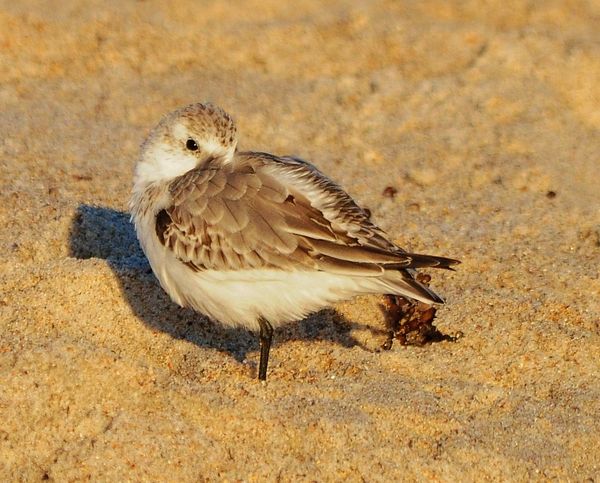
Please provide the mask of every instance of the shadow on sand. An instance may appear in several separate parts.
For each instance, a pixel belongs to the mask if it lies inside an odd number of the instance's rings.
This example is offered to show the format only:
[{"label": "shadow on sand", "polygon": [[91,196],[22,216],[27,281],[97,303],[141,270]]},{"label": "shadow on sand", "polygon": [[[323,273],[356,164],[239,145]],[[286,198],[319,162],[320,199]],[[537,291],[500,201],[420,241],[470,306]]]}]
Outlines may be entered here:
[{"label": "shadow on sand", "polygon": [[[228,353],[239,362],[245,360],[247,352],[258,350],[258,336],[246,330],[226,328],[189,309],[183,309],[170,300],[155,278],[137,240],[134,228],[130,222],[128,213],[106,208],[88,205],[80,205],[74,218],[70,238],[70,255],[78,259],[98,258],[105,259],[118,278],[124,295],[138,318],[152,328],[165,332],[176,338],[188,340],[200,347],[207,347]],[[346,347],[361,345],[349,332],[358,325],[345,319],[332,310],[324,310],[301,321],[275,331],[274,344],[279,345],[288,340],[328,340]]]}]

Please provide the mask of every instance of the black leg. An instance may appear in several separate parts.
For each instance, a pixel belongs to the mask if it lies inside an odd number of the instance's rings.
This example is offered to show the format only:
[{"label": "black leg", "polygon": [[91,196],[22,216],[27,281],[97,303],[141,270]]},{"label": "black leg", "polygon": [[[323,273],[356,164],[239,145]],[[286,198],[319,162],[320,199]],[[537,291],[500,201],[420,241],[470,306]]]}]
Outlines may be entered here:
[{"label": "black leg", "polygon": [[272,341],[273,329],[269,322],[262,318],[259,318],[260,332],[259,336],[261,353],[260,358],[258,377],[259,380],[266,380],[267,369],[269,356],[270,347]]}]

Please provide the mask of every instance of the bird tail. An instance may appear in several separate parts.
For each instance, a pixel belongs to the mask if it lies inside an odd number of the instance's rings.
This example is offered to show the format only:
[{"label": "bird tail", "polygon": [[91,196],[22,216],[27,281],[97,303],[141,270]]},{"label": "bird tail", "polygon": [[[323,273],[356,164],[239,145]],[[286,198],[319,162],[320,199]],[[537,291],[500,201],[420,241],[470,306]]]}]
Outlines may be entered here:
[{"label": "bird tail", "polygon": [[411,261],[408,266],[400,264],[396,267],[393,263],[384,265],[386,269],[400,269],[413,268],[413,269],[430,267],[433,268],[437,268],[453,270],[452,266],[461,263],[459,260],[444,257],[411,253],[403,253],[402,255],[406,257],[410,257]]},{"label": "bird tail", "polygon": [[423,284],[412,278],[410,274],[406,272],[388,272],[379,280],[381,285],[386,289],[387,293],[395,295],[406,296],[419,301],[430,304],[434,303],[441,304],[445,303],[444,299],[432,290]]},{"label": "bird tail", "polygon": [[390,294],[406,296],[428,304],[435,303],[441,304],[445,303],[444,299],[427,286],[415,279],[415,269],[428,267],[454,270],[452,266],[460,263],[459,260],[443,257],[410,253],[404,253],[403,256],[410,257],[411,263],[407,266],[394,266],[393,263],[384,265],[385,270],[384,274],[380,279],[380,283],[388,290]]}]

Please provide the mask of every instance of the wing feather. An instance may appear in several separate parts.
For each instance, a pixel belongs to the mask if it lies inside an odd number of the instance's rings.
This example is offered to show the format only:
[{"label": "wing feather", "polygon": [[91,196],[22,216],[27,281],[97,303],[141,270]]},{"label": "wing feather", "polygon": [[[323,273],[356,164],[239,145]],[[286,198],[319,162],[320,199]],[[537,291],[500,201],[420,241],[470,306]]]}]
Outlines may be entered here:
[{"label": "wing feather", "polygon": [[427,266],[449,268],[458,262],[452,259],[407,253],[388,239],[384,232],[371,222],[365,212],[338,186],[309,164],[294,158],[279,158],[261,153],[238,153],[231,164],[219,165],[217,160],[210,160],[201,168],[197,168],[174,180],[170,186],[173,205],[157,215],[156,231],[160,241],[174,252],[177,257],[194,269],[240,270],[266,267],[284,269],[327,271],[342,275],[381,278],[383,286],[398,290],[410,290],[422,299],[441,300],[414,280],[409,269]]}]

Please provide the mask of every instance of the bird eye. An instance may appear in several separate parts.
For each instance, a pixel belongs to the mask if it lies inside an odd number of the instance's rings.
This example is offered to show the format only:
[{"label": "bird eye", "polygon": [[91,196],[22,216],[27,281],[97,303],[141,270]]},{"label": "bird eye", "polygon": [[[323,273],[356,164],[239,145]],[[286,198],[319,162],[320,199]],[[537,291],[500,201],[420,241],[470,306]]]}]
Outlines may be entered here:
[{"label": "bird eye", "polygon": [[189,138],[186,143],[186,148],[189,150],[194,151],[198,150],[198,146],[195,140],[191,138]]}]

